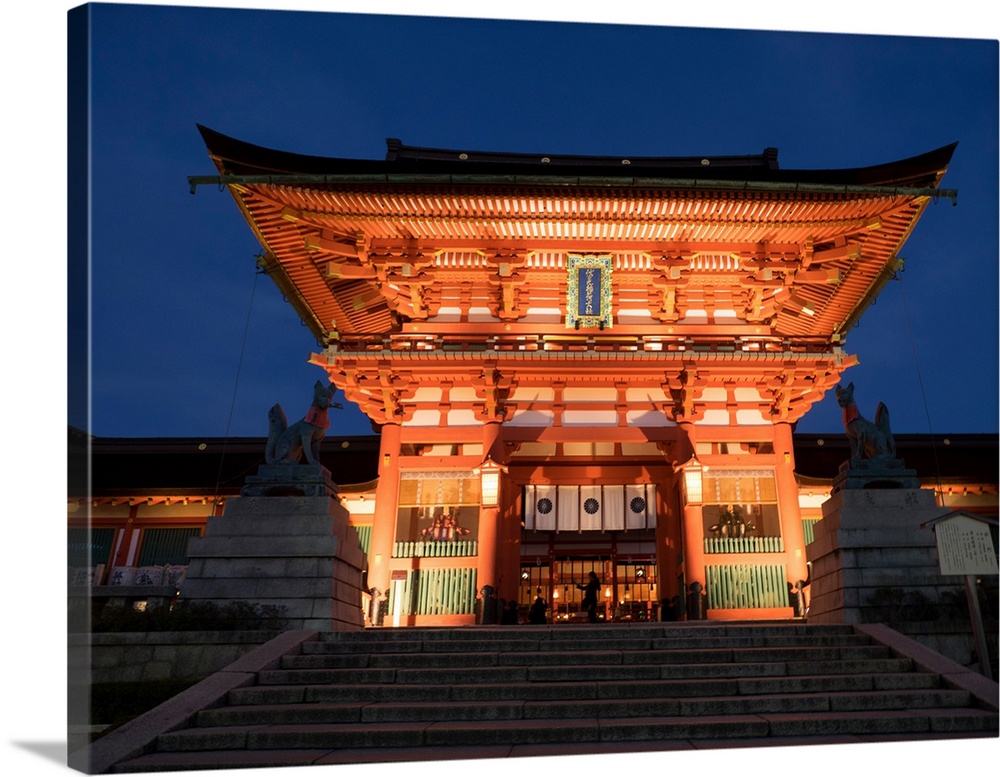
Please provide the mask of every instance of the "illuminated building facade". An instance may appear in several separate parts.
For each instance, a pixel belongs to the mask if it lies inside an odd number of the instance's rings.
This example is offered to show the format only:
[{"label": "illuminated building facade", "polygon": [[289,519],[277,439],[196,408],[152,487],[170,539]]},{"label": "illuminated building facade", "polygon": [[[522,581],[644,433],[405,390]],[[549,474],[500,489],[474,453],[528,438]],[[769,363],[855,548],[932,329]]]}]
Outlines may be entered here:
[{"label": "illuminated building facade", "polygon": [[[845,349],[845,335],[898,268],[898,253],[930,199],[955,195],[938,188],[955,146],[894,163],[845,170],[781,170],[774,148],[755,156],[686,158],[544,156],[417,148],[390,139],[385,161],[309,157],[257,147],[201,128],[218,174],[191,181],[226,185],[264,249],[260,262],[320,344],[310,359],[380,430],[372,475],[351,484],[334,473],[368,553],[367,585],[383,603],[384,625],[463,624],[482,616],[493,597],[529,606],[539,588],[558,618],[581,618],[581,584],[592,569],[602,581],[601,618],[789,618],[804,612],[807,535],[829,481],[813,484],[797,470],[793,426],[856,360]],[[985,486],[988,510],[995,509],[995,482]]]}]

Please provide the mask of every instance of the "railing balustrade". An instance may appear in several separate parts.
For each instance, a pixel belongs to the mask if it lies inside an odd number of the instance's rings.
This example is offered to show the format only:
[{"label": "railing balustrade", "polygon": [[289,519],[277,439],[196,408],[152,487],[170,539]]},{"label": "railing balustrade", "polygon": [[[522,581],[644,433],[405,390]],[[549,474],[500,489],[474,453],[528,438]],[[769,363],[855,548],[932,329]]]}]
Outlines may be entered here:
[{"label": "railing balustrade", "polygon": [[398,558],[439,557],[459,557],[476,556],[478,552],[478,543],[474,540],[458,540],[449,542],[431,541],[399,542],[394,543],[393,557]]},{"label": "railing balustrade", "polygon": [[704,550],[705,554],[730,553],[779,553],[784,552],[783,537],[706,537],[704,541]]}]

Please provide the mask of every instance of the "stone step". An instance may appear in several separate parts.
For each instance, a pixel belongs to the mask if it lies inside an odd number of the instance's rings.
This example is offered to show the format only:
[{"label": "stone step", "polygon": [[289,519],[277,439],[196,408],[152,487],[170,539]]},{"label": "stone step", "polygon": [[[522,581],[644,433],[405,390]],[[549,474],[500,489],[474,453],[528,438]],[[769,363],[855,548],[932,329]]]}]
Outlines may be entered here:
[{"label": "stone step", "polygon": [[808,638],[777,634],[770,636],[721,636],[717,637],[636,635],[632,636],[582,635],[557,640],[524,638],[513,640],[509,632],[496,634],[491,638],[465,639],[441,639],[386,641],[338,640],[319,640],[305,644],[304,654],[337,654],[366,653],[378,647],[378,652],[401,653],[442,652],[446,653],[503,652],[580,652],[590,650],[693,650],[729,648],[733,649],[813,647],[862,646],[871,644],[869,638],[859,635],[818,635]]},{"label": "stone step", "polygon": [[[205,750],[193,752],[175,751],[149,753],[116,765],[111,769],[111,773],[135,774],[140,773],[180,772],[207,770],[227,770],[253,768],[262,769],[272,769],[329,763],[331,757],[346,756],[346,760],[336,762],[352,764],[365,763],[366,757],[379,763],[387,759],[386,751],[378,752],[376,758],[372,759],[376,752],[346,749],[338,749],[332,753],[327,747],[322,749],[258,750],[233,749],[225,750]],[[424,748],[400,748],[391,752],[415,761],[428,760]],[[474,753],[457,757],[505,757],[509,752],[493,752],[485,748],[477,748]],[[435,754],[435,759],[444,758]]]},{"label": "stone step", "polygon": [[585,637],[598,639],[602,638],[684,636],[694,636],[709,639],[731,636],[793,636],[797,638],[809,638],[825,636],[855,636],[855,630],[848,624],[811,624],[783,622],[732,623],[706,622],[610,624],[580,624],[496,626],[423,627],[369,629],[364,631],[339,631],[318,633],[318,640],[333,642],[358,642],[373,643],[444,640],[472,641],[505,639],[557,641]]},{"label": "stone step", "polygon": [[493,639],[417,639],[368,643],[357,640],[318,640],[305,644],[302,652],[307,654],[318,653],[345,654],[371,651],[393,653],[466,653],[489,652],[564,652],[594,650],[693,650],[726,648],[743,650],[756,648],[861,646],[872,644],[864,635],[818,636],[806,638],[777,634],[773,636],[742,637],[724,636],[714,637],[663,635],[652,633],[611,635],[601,634],[598,628],[591,634],[575,632],[570,636],[557,639],[515,638],[511,636],[516,630],[495,634]]},{"label": "stone step", "polygon": [[701,625],[640,624],[631,626],[461,627],[326,633],[256,670],[256,683],[229,688],[223,704],[200,709],[190,727],[160,733],[154,752],[117,764],[116,771],[132,772],[326,763],[362,763],[695,748],[997,736],[997,716],[976,685],[963,684],[941,670],[927,671],[927,657],[849,626],[818,627],[801,624]]},{"label": "stone step", "polygon": [[863,741],[920,742],[986,738],[991,735],[987,732],[962,732],[894,734],[889,736],[848,734],[840,735],[829,734],[800,737],[727,738],[688,740],[645,740],[510,745],[506,743],[493,745],[437,747],[431,755],[424,747],[400,747],[389,749],[338,748],[247,750],[214,750],[194,752],[153,752],[129,761],[111,770],[117,773],[179,772],[193,770],[227,770],[235,768],[269,768],[314,765],[328,766],[338,765],[361,766],[373,764],[407,764],[430,761],[480,761],[514,757],[540,757],[666,753],[718,747],[743,749],[759,747],[856,745]]},{"label": "stone step", "polygon": [[805,675],[781,677],[751,678],[738,678],[739,693],[751,695],[781,693],[828,693],[846,691],[925,689],[940,687],[939,677],[931,673],[913,672],[902,674],[887,675],[875,674],[824,675]]},{"label": "stone step", "polygon": [[248,750],[342,748],[449,747],[466,745],[567,743],[600,742],[603,734],[609,740],[636,739],[681,739],[720,736],[767,736],[768,723],[755,715],[696,719],[674,717],[613,720],[603,724],[597,718],[587,718],[505,721],[501,726],[494,720],[480,721],[390,722],[374,726],[363,723],[331,724],[283,724],[244,728],[214,727],[188,729],[164,734],[158,739],[158,750],[162,752],[187,752],[203,750]]},{"label": "stone step", "polygon": [[644,698],[736,695],[740,691],[735,679],[708,679],[704,680],[588,682],[507,683],[440,686],[428,685],[362,684],[293,685],[253,686],[232,689],[227,695],[227,703],[241,705],[256,704],[410,701],[462,702],[469,701],[486,701],[490,702],[613,698],[640,699]]},{"label": "stone step", "polygon": [[228,703],[240,705],[249,704],[272,704],[308,702],[312,703],[353,702],[376,702],[390,699],[404,701],[429,701],[440,700],[442,691],[433,685],[413,685],[407,686],[374,683],[358,685],[261,685],[245,687],[232,690],[227,696]]},{"label": "stone step", "polygon": [[654,649],[647,651],[622,651],[622,663],[706,663],[735,662],[748,663],[758,661],[817,661],[847,659],[872,659],[889,657],[891,653],[886,647],[877,645],[860,645],[856,646],[789,646],[755,647],[743,649],[711,648],[696,650],[675,649],[667,650]]},{"label": "stone step", "polygon": [[[343,682],[260,685],[235,689],[228,694],[229,703],[238,705],[292,703],[329,703],[340,702],[367,703],[391,701],[406,702],[452,702],[479,701],[483,702],[598,699],[632,699],[701,697],[860,692],[925,691],[939,688],[939,678],[934,674],[915,672],[892,675],[873,673],[825,675],[783,675],[753,676],[753,672],[761,671],[757,665],[749,665],[746,676],[708,676],[704,674],[687,677],[640,679],[630,676],[623,678],[598,680],[591,676],[563,681],[507,681],[443,684],[351,683]],[[732,666],[720,665],[719,672],[732,672]],[[692,668],[704,671],[703,664]]]},{"label": "stone step", "polygon": [[714,664],[634,664],[587,662],[568,660],[566,665],[527,666],[519,665],[501,665],[493,661],[479,665],[468,665],[463,657],[455,656],[454,662],[436,662],[432,665],[422,665],[418,661],[411,667],[318,668],[288,668],[264,671],[259,674],[259,684],[356,684],[379,683],[446,685],[450,684],[495,683],[501,678],[508,683],[672,679],[730,677],[781,677],[801,675],[830,674],[840,675],[907,672],[913,665],[909,659],[898,658],[816,661],[733,662]]},{"label": "stone step", "polygon": [[793,713],[837,712],[856,711],[951,708],[960,708],[970,704],[971,695],[967,691],[944,689],[919,689],[888,692],[839,692],[812,694],[767,694],[755,696],[733,696],[705,698],[677,699],[678,711],[674,714],[696,716],[711,714],[758,714],[782,712]]},{"label": "stone step", "polygon": [[373,651],[399,653],[459,652],[463,653],[532,651],[539,652],[604,649],[647,650],[696,650],[710,648],[724,648],[739,649],[773,647],[828,647],[869,645],[872,641],[868,637],[858,634],[796,636],[792,634],[777,632],[768,636],[702,636],[670,634],[605,635],[598,626],[591,634],[576,632],[563,638],[551,638],[547,635],[530,632],[528,628],[512,627],[504,632],[492,633],[492,639],[455,639],[451,638],[382,640],[371,642],[355,639],[318,639],[304,644],[302,652],[341,654]]},{"label": "stone step", "polygon": [[942,689],[933,691],[913,691],[888,694],[863,693],[814,694],[796,696],[781,694],[752,697],[722,696],[711,698],[587,699],[547,701],[419,702],[386,701],[373,703],[282,703],[237,705],[202,711],[197,715],[195,725],[203,727],[364,722],[368,723],[461,720],[506,720],[592,717],[602,719],[639,717],[700,716],[786,712],[810,713],[853,710],[860,711],[960,707],[970,703],[969,692]]},{"label": "stone step", "polygon": [[785,663],[788,675],[825,673],[836,674],[863,673],[875,673],[888,674],[909,672],[913,667],[913,661],[908,658],[873,658],[871,659],[855,659],[820,661],[789,661]]},{"label": "stone step", "polygon": [[469,667],[480,666],[637,664],[703,663],[773,661],[819,661],[843,659],[859,660],[889,657],[889,650],[883,646],[867,645],[863,646],[793,647],[770,647],[741,650],[722,649],[686,650],[614,650],[594,649],[583,651],[543,651],[450,653],[396,652],[383,653],[355,652],[346,654],[322,652],[306,652],[302,655],[287,656],[282,659],[282,669],[422,667],[459,666]]},{"label": "stone step", "polygon": [[941,709],[917,709],[835,712],[823,713],[807,716],[779,714],[767,717],[772,736],[785,737],[799,737],[820,734],[875,734],[970,732],[994,732],[994,737],[997,729],[997,713],[985,710],[945,708]]},{"label": "stone step", "polygon": [[729,679],[739,677],[783,677],[789,673],[784,663],[778,661],[765,664],[672,664],[660,667],[660,678],[664,680],[712,680]]},{"label": "stone step", "polygon": [[287,723],[252,725],[245,727],[201,727],[166,733],[158,739],[159,752],[187,752],[203,750],[254,750],[287,749],[432,747],[535,744],[723,738],[798,737],[825,734],[908,734],[934,732],[990,732],[996,729],[996,714],[985,710],[948,708],[936,709],[816,712],[805,716],[800,712],[772,712],[744,715],[657,715],[634,717],[591,717],[497,720],[455,720],[365,723]]}]

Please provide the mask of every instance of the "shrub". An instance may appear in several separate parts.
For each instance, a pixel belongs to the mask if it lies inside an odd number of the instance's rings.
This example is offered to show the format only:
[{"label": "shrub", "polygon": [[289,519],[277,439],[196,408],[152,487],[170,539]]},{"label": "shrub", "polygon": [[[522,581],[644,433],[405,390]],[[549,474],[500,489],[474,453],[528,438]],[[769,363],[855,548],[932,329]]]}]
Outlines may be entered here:
[{"label": "shrub", "polygon": [[174,602],[170,607],[160,607],[138,610],[130,606],[106,607],[94,615],[90,628],[94,632],[213,631],[250,630],[270,630],[279,631],[286,628],[285,608],[272,605],[261,605],[245,601],[237,601],[221,606],[211,602],[185,601]]}]

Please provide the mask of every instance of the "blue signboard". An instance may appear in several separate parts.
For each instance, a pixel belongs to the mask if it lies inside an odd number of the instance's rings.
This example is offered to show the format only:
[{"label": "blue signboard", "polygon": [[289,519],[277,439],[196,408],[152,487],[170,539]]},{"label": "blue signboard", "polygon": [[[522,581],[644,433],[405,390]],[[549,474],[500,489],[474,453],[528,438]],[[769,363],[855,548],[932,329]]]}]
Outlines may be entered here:
[{"label": "blue signboard", "polygon": [[597,327],[603,330],[612,326],[611,303],[611,279],[612,259],[610,255],[595,256],[569,255],[568,261],[567,303],[566,328]]},{"label": "blue signboard", "polygon": [[601,285],[602,269],[597,267],[578,268],[578,284],[579,294],[577,310],[577,316],[600,316],[601,304]]}]

